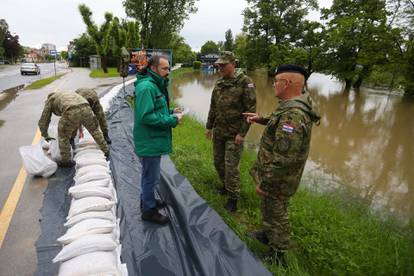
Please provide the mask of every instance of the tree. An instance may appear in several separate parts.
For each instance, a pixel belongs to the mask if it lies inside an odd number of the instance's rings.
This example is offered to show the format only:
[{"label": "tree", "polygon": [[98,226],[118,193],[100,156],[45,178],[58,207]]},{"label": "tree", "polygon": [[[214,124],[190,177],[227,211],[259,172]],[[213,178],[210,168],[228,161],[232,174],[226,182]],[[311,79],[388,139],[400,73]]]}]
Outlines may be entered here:
[{"label": "tree", "polygon": [[209,40],[202,45],[201,50],[201,54],[216,53],[220,52],[219,51],[218,45],[213,41]]},{"label": "tree", "polygon": [[246,67],[247,65],[247,38],[246,34],[242,33],[243,34],[236,35],[234,47],[234,52],[237,59],[238,57],[240,64],[241,67]]},{"label": "tree", "polygon": [[67,60],[68,58],[68,52],[66,51],[62,51],[61,50],[60,55],[63,60]]},{"label": "tree", "polygon": [[189,45],[185,43],[185,42],[184,38],[176,33],[174,33],[172,39],[167,47],[173,50],[173,63],[192,63],[195,59],[196,56]]},{"label": "tree", "polygon": [[137,20],[140,24],[141,28],[140,32],[142,47],[145,48],[165,48],[172,38],[173,34],[177,32],[182,28],[184,20],[187,19],[190,13],[195,13],[197,10],[194,4],[196,0],[182,0],[178,1],[174,0],[125,0],[123,3],[127,15]]},{"label": "tree", "polygon": [[234,50],[234,44],[233,35],[231,29],[229,29],[225,32],[225,36],[224,49],[225,51],[229,51],[233,52]]},{"label": "tree", "polygon": [[5,51],[2,45],[8,31],[8,25],[5,19],[0,19],[0,56],[3,56]]},{"label": "tree", "polygon": [[303,32],[304,19],[310,9],[317,9],[317,0],[247,0],[249,6],[243,11],[244,19],[243,31],[247,34],[248,42],[247,64],[249,68],[265,65],[269,67],[270,57],[272,53],[270,49],[272,47],[274,52],[282,44],[287,44],[296,42],[300,37]]},{"label": "tree", "polygon": [[125,47],[129,49],[136,48],[140,47],[139,25],[140,24],[136,21],[124,21],[123,24],[124,29],[126,29],[127,33],[127,39]]},{"label": "tree", "polygon": [[111,51],[116,60],[118,69],[120,68],[121,60],[121,48],[125,46],[126,45],[127,37],[127,30],[123,28],[120,24],[119,19],[116,17],[112,19],[111,28],[112,44]]},{"label": "tree", "polygon": [[110,45],[111,39],[110,35],[111,28],[112,14],[107,12],[105,15],[105,22],[99,27],[91,20],[92,13],[89,8],[85,4],[79,5],[79,10],[82,16],[83,20],[87,27],[87,32],[92,39],[95,43],[96,49],[97,54],[100,55],[103,70],[106,74],[108,72],[107,67],[107,56],[110,49]]},{"label": "tree", "polygon": [[331,9],[322,9],[323,19],[329,20],[327,25],[325,46],[328,51],[326,56],[329,72],[341,79],[345,81],[345,90],[349,90],[352,84],[358,90],[364,79],[370,75],[375,65],[380,65],[388,62],[387,56],[389,51],[393,48],[393,34],[392,29],[387,23],[387,12],[385,8],[385,1],[381,0],[360,0],[356,1],[348,0],[334,0]]},{"label": "tree", "polygon": [[77,65],[84,66],[84,60],[89,58],[90,55],[93,55],[97,53],[95,44],[93,40],[88,34],[84,33],[78,38],[74,39],[74,56],[70,59]]},{"label": "tree", "polygon": [[11,60],[11,63],[14,63],[16,59],[22,56],[23,52],[23,48],[19,43],[19,36],[17,35],[13,35],[8,31],[7,31],[4,38],[3,43],[4,55]]}]

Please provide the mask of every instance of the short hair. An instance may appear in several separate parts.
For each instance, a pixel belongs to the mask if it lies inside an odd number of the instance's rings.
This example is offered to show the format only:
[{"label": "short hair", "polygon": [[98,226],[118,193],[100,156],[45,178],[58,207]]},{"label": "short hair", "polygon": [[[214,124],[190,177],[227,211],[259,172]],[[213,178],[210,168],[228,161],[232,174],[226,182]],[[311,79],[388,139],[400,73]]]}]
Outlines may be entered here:
[{"label": "short hair", "polygon": [[160,64],[160,60],[163,59],[167,59],[165,60],[169,61],[169,58],[167,56],[163,55],[153,55],[153,57],[152,55],[148,61],[148,65],[149,67],[154,66],[159,66]]}]

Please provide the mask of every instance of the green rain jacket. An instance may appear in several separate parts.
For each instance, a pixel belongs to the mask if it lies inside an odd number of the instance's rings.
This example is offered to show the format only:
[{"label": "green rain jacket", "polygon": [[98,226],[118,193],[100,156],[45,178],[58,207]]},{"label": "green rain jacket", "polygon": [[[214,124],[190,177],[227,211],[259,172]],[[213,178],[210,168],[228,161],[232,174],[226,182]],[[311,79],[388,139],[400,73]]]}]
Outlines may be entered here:
[{"label": "green rain jacket", "polygon": [[168,80],[161,77],[148,68],[147,74],[137,74],[137,79],[135,89],[134,125],[133,134],[136,154],[140,157],[153,157],[171,153],[172,149],[172,135],[171,128],[174,128],[178,122],[177,117],[171,114],[168,105],[168,93],[167,88],[168,84]]}]

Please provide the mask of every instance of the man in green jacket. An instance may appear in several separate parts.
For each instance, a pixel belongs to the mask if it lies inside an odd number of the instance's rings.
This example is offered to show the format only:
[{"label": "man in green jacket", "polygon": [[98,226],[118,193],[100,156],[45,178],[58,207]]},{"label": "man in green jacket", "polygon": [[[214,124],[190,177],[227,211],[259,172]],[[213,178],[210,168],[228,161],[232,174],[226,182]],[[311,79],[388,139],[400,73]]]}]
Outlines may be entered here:
[{"label": "man in green jacket", "polygon": [[308,93],[302,93],[307,73],[305,69],[296,65],[280,65],[276,71],[274,82],[275,95],[280,101],[279,107],[269,116],[262,117],[255,113],[244,113],[249,123],[258,123],[266,126],[262,136],[256,163],[250,172],[256,182],[256,192],[262,199],[261,210],[264,230],[252,233],[261,242],[269,244],[273,251],[276,262],[285,266],[285,253],[289,246],[289,235],[288,204],[289,200],[295,193],[299,185],[309,151],[313,123],[319,123],[320,117]]},{"label": "man in green jacket", "polygon": [[156,55],[149,58],[147,70],[145,74],[137,74],[137,78],[135,90],[134,127],[133,132],[135,148],[135,152],[140,159],[142,165],[141,190],[142,219],[148,221],[160,224],[165,224],[169,222],[168,218],[158,212],[157,208],[166,206],[164,202],[155,199],[154,191],[160,180],[160,166],[161,156],[172,152],[172,129],[180,122],[182,115],[178,109],[170,110],[169,106],[168,85],[168,81],[167,77],[170,71],[168,58],[162,56]]}]

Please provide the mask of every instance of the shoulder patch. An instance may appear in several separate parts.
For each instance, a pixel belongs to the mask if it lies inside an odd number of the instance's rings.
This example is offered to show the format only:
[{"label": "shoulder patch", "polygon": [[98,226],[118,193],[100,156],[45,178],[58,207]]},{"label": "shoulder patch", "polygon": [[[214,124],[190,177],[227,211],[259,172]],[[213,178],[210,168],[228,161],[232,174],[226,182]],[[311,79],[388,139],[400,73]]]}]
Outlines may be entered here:
[{"label": "shoulder patch", "polygon": [[295,129],[294,126],[293,126],[290,124],[283,124],[282,127],[282,131],[290,133],[293,133]]},{"label": "shoulder patch", "polygon": [[253,83],[248,83],[247,86],[247,88],[255,88],[255,84]]}]

